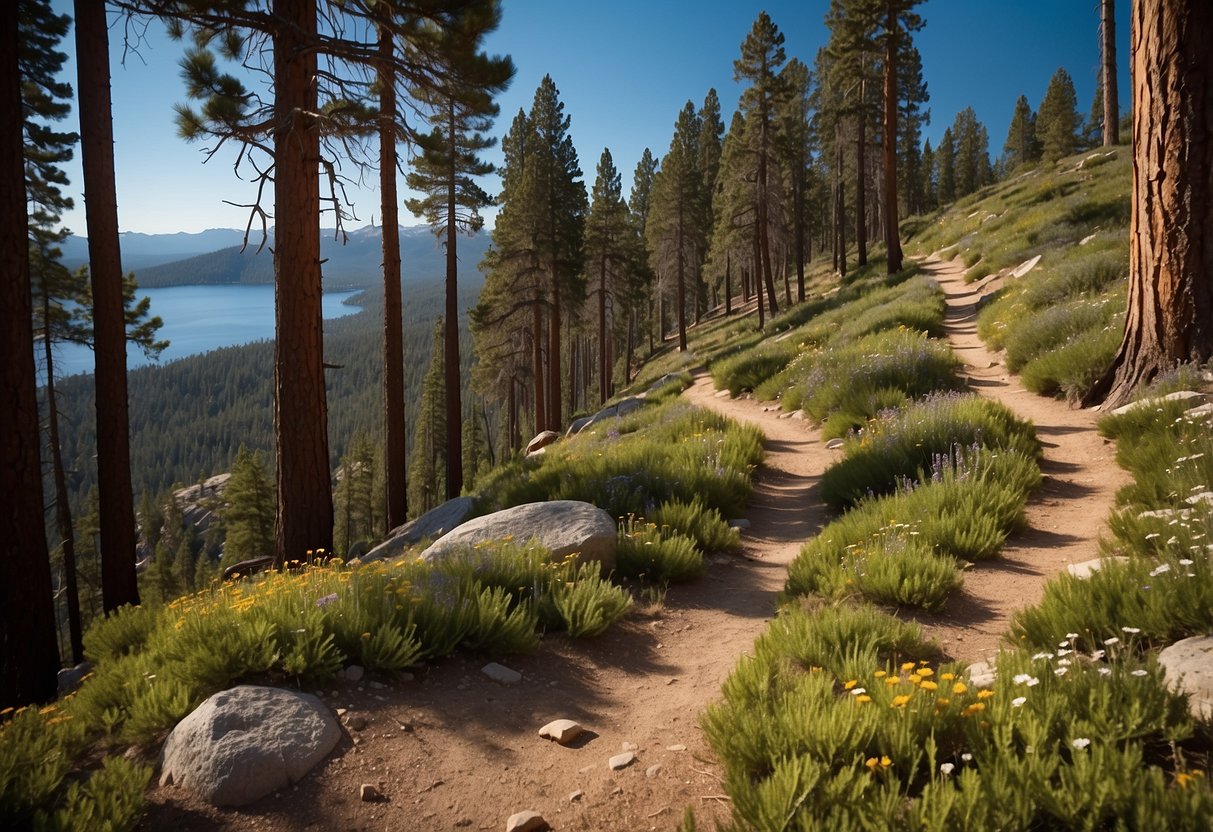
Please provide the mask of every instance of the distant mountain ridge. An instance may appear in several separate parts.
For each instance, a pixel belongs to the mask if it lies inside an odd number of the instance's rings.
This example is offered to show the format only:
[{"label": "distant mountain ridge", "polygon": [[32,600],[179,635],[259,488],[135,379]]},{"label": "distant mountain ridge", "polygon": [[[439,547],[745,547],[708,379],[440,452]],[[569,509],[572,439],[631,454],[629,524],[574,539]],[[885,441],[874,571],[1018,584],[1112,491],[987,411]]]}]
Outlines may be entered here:
[{"label": "distant mountain ridge", "polygon": [[[140,288],[155,288],[181,285],[266,284],[273,283],[273,229],[267,244],[259,253],[260,234],[252,235],[248,247],[242,250],[243,231],[232,229],[213,229],[202,232],[152,235],[129,232],[120,234],[124,269],[134,271]],[[371,287],[381,280],[382,228],[369,226],[348,232],[348,241],[335,239],[333,229],[321,229],[321,253],[326,289]],[[410,283],[434,281],[445,276],[445,250],[428,226],[400,227],[402,282]],[[460,280],[479,279],[477,267],[489,245],[489,233],[481,232],[471,237],[460,236],[458,244]],[[87,262],[87,239],[73,235],[62,245],[65,263],[72,268]]]}]

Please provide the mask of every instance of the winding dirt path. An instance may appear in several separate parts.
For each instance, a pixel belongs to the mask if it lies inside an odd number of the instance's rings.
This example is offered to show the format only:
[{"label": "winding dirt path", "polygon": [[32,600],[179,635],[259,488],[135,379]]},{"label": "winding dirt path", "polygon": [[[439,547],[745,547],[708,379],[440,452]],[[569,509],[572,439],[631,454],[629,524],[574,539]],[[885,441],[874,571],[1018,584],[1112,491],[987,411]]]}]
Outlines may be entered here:
[{"label": "winding dirt path", "polygon": [[[500,686],[479,673],[484,660],[462,655],[436,662],[411,680],[336,681],[318,692],[329,706],[346,709],[349,728],[336,751],[300,784],[240,810],[218,811],[173,788],[154,789],[143,828],[186,830],[249,829],[267,830],[502,829],[509,814],[532,808],[560,830],[672,829],[686,806],[694,806],[702,829],[729,818],[719,765],[714,764],[697,718],[719,695],[725,676],[764,630],[786,576],[786,565],[829,518],[815,492],[819,476],[838,454],[825,449],[815,428],[752,400],[718,397],[706,372],[700,371],[685,396],[694,403],[759,427],[766,435],[764,463],[758,468],[740,555],[714,557],[705,579],[670,589],[663,602],[624,621],[596,641],[574,643],[553,635],[536,655],[506,661],[524,677],[518,686]],[[1045,578],[1075,562],[1097,557],[1097,540],[1116,488],[1126,479],[1113,460],[1114,449],[1093,431],[1094,415],[1024,391],[976,338],[974,313],[978,290],[963,283],[963,266],[931,259],[923,267],[938,278],[948,297],[947,331],[973,389],[1004,402],[1035,423],[1045,446],[1045,485],[1028,508],[1029,529],[1011,540],[1000,561],[973,567],[945,616],[918,618],[953,659],[976,660],[995,652],[1012,611],[1039,599]],[[561,747],[536,736],[539,726],[562,716],[580,721],[591,733],[573,747]],[[621,771],[608,770],[607,759],[625,749],[636,751],[636,762]],[[373,783],[385,796],[379,803],[359,800],[363,783]]]},{"label": "winding dirt path", "polygon": [[977,565],[966,572],[963,591],[950,602],[947,614],[936,619],[921,618],[953,658],[979,660],[995,653],[1013,612],[1040,600],[1046,579],[1066,569],[1066,565],[1099,557],[1098,541],[1118,488],[1129,480],[1126,473],[1115,464],[1115,446],[1099,436],[1095,428],[1097,412],[1072,408],[1063,401],[1041,397],[1024,389],[1006,368],[1002,356],[990,352],[976,335],[977,303],[985,288],[964,282],[964,263],[930,258],[921,267],[937,279],[947,298],[945,328],[951,346],[964,363],[963,376],[972,390],[1004,403],[1022,417],[1033,421],[1045,449],[1041,467],[1045,476],[1042,489],[1031,499],[1027,509],[1027,529],[1009,539],[1000,559]]},{"label": "winding dirt path", "polygon": [[[670,588],[662,604],[626,619],[597,640],[574,642],[553,635],[535,655],[503,661],[525,677],[518,686],[500,686],[479,673],[486,660],[460,655],[434,663],[410,682],[334,682],[318,692],[326,703],[367,721],[361,730],[350,728],[336,751],[299,785],[240,810],[218,811],[171,787],[154,789],[144,828],[173,830],[258,829],[271,830],[502,829],[509,814],[526,809],[538,810],[556,829],[597,830],[670,829],[679,823],[685,806],[694,806],[702,829],[730,814],[719,771],[697,722],[707,704],[718,699],[724,679],[765,628],[786,575],[786,565],[825,518],[810,490],[832,457],[809,424],[779,417],[751,400],[719,400],[706,373],[700,372],[686,396],[696,403],[759,426],[766,432],[766,458],[757,471],[740,555],[713,557],[707,575],[697,582]],[[554,718],[574,718],[593,733],[585,740],[567,749],[537,737],[538,728]],[[637,761],[622,771],[608,770],[607,759],[634,745]],[[363,803],[358,794],[362,783],[375,784],[387,799]]]}]

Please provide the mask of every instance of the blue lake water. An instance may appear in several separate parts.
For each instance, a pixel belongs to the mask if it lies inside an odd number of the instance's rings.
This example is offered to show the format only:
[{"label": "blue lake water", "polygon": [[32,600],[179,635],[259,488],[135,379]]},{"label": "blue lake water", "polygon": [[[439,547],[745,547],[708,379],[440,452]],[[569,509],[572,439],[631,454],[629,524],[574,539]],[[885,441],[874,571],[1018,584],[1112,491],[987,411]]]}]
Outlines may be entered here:
[{"label": "blue lake water", "polygon": [[[165,321],[157,337],[172,342],[156,362],[149,361],[137,347],[128,347],[127,363],[130,369],[151,363],[161,363],[219,348],[274,338],[274,287],[270,285],[192,286],[139,290],[137,296],[151,298],[150,314],[159,316]],[[56,377],[61,378],[78,373],[91,373],[94,369],[93,353],[88,347],[61,344],[56,351]],[[356,291],[326,292],[322,301],[324,319],[333,319],[358,312],[358,307],[344,304]],[[40,349],[36,354],[40,366],[42,357]]]}]

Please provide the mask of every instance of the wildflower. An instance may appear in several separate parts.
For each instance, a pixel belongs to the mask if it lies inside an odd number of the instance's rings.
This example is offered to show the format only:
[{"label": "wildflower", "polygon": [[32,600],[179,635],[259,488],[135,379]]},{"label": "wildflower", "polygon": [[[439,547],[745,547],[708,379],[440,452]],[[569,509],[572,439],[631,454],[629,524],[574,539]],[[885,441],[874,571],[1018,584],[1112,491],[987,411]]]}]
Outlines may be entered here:
[{"label": "wildflower", "polygon": [[1106,639],[1102,642],[1106,646],[1112,646],[1120,642],[1119,638],[1115,637],[1110,638]]},{"label": "wildflower", "polygon": [[371,637],[371,633],[369,632],[364,632],[360,635],[362,639],[370,639]]},{"label": "wildflower", "polygon": [[1144,669],[1136,669],[1130,672],[1132,676],[1142,677],[1148,675],[1148,672]]},{"label": "wildflower", "polygon": [[947,707],[950,703],[950,699],[946,698],[939,698],[936,702],[937,711]]},{"label": "wildflower", "polygon": [[885,683],[890,686],[894,686],[900,683],[900,678],[891,676],[885,679]]},{"label": "wildflower", "polygon": [[1089,738],[1077,738],[1072,740],[1071,745],[1076,749],[1082,750],[1086,748],[1090,745],[1091,741]]},{"label": "wildflower", "polygon": [[961,756],[962,761],[967,762],[971,762],[973,758],[972,753],[963,753]]},{"label": "wildflower", "polygon": [[1029,674],[1022,673],[1014,676],[1012,680],[1014,684],[1019,685],[1029,683],[1037,680]]},{"label": "wildflower", "polygon": [[865,694],[861,694],[856,696],[856,702],[861,703],[871,702],[871,697]]},{"label": "wildflower", "polygon": [[1018,708],[1023,706],[1026,702],[1026,697],[1021,697],[1014,698],[1011,703],[1013,707]]},{"label": "wildflower", "polygon": [[1149,573],[1151,577],[1160,575],[1170,571],[1170,564],[1163,563],[1158,566]]},{"label": "wildflower", "polygon": [[910,700],[912,696],[903,694],[894,697],[891,703],[890,707],[895,708],[903,708]]},{"label": "wildflower", "polygon": [[920,689],[927,691],[933,691],[937,690],[938,686],[935,682],[928,680],[924,680],[920,685]]},{"label": "wildflower", "polygon": [[974,702],[967,706],[962,712],[962,716],[967,717],[975,713],[981,712],[985,710],[986,706],[984,702]]},{"label": "wildflower", "polygon": [[1189,566],[1195,562],[1193,560],[1184,558],[1186,559],[1180,559],[1178,562],[1180,565]]},{"label": "wildflower", "polygon": [[978,691],[977,695],[979,699],[985,699],[995,696],[995,691],[987,689],[983,689]]},{"label": "wildflower", "polygon": [[952,692],[955,694],[964,694],[967,690],[967,686],[963,682],[957,681],[952,688]]},{"label": "wildflower", "polygon": [[942,673],[940,679],[946,681],[952,681],[956,676],[952,673]]},{"label": "wildflower", "polygon": [[882,678],[886,676],[887,672],[883,670],[879,670],[874,673],[875,678]]},{"label": "wildflower", "polygon": [[1049,652],[1042,652],[1034,655],[1032,657],[1033,660],[1049,660],[1054,658],[1054,654]]},{"label": "wildflower", "polygon": [[852,688],[850,692],[852,696],[858,696],[866,693],[866,689],[861,687],[856,688]]},{"label": "wildflower", "polygon": [[856,679],[851,679],[844,683],[844,690],[850,690],[855,687],[858,683]]},{"label": "wildflower", "polygon": [[916,685],[920,684],[922,678],[917,674],[911,674],[907,679],[911,684]]},{"label": "wildflower", "polygon": [[1066,638],[1069,640],[1077,639],[1080,634],[1071,632],[1066,634]]},{"label": "wildflower", "polygon": [[1098,670],[1099,674],[1105,676],[1111,675],[1112,671],[1110,668],[1104,667],[1099,667]]},{"label": "wildflower", "polygon": [[940,765],[940,772],[946,776],[951,774],[955,767],[953,763],[947,762]]},{"label": "wildflower", "polygon": [[1069,660],[1064,658],[1058,660],[1058,666],[1069,666],[1073,663]]},{"label": "wildflower", "polygon": [[1124,626],[1121,627],[1122,632],[1129,634],[1135,634],[1140,633],[1140,628]]},{"label": "wildflower", "polygon": [[914,662],[906,662],[902,664],[900,669],[903,671],[908,671],[913,670],[916,666]]},{"label": "wildflower", "polygon": [[1064,676],[1068,671],[1068,667],[1059,667],[1054,669],[1054,673],[1058,676]]},{"label": "wildflower", "polygon": [[923,667],[918,671],[918,675],[925,678],[929,677],[934,675],[934,671],[928,667]]}]

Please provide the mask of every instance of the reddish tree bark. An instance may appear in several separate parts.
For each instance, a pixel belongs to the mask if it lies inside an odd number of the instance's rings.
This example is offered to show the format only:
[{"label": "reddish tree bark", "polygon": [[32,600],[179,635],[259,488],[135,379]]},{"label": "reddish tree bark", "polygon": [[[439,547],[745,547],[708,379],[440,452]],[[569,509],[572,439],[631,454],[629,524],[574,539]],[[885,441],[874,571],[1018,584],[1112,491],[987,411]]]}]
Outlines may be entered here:
[{"label": "reddish tree bark", "polygon": [[379,52],[383,62],[380,87],[380,177],[384,290],[383,377],[385,460],[386,521],[388,531],[401,525],[407,520],[407,473],[405,395],[405,380],[403,352],[401,278],[397,184],[397,161],[395,121],[396,113],[395,78],[392,65],[394,51],[392,34],[386,25],[380,29]]},{"label": "reddish tree bark", "polygon": [[1105,147],[1119,144],[1119,113],[1115,37],[1115,21],[1114,0],[1101,0],[1101,11],[1102,74],[1104,123],[1102,142]]},{"label": "reddish tree bark", "polygon": [[125,316],[114,171],[113,137],[107,24],[104,3],[75,0],[75,14],[80,131],[94,325],[98,488],[100,500],[101,573],[103,609],[108,612],[126,604],[139,604],[136,576],[136,535],[130,467]]},{"label": "reddish tree bark", "polygon": [[1142,0],[1133,6],[1132,31],[1133,125],[1133,196],[1130,233],[1130,272],[1128,309],[1124,339],[1110,368],[1084,399],[1084,403],[1102,402],[1110,407],[1126,401],[1137,387],[1180,362],[1202,362],[1213,356],[1213,52],[1207,47],[1213,37],[1213,5],[1182,0]]},{"label": "reddish tree bark", "polygon": [[448,182],[444,335],[444,366],[445,408],[448,428],[446,438],[446,496],[448,500],[459,496],[463,489],[461,376],[459,336],[457,232],[456,215],[456,149],[454,145],[456,133],[456,116],[454,99],[448,99],[448,134],[451,143]]},{"label": "reddish tree bark", "polygon": [[313,46],[317,30],[316,5],[308,0],[276,0],[275,12],[281,22],[273,34],[275,97],[274,107],[275,191],[275,240],[274,255],[276,312],[275,379],[274,413],[277,444],[277,473],[278,495],[275,550],[276,565],[306,558],[309,550],[332,551],[333,514],[323,359],[322,287],[319,242],[319,127],[313,114],[317,111],[316,73],[317,61]]},{"label": "reddish tree bark", "polygon": [[54,697],[58,659],[51,581],[43,516],[43,495],[32,326],[23,140],[19,70],[17,4],[13,3],[0,12],[0,55],[5,55],[0,81],[0,111],[11,114],[0,131],[0,226],[6,230],[0,237],[0,332],[4,357],[0,364],[0,395],[5,403],[0,411],[0,557],[7,575],[0,583],[0,707],[17,706]]},{"label": "reddish tree bark", "polygon": [[887,274],[894,274],[901,271],[903,257],[899,238],[897,180],[897,158],[896,151],[898,96],[897,89],[897,55],[899,26],[893,2],[886,2],[885,66],[883,84],[884,114],[882,144],[883,148],[884,187],[884,234],[887,251]]}]

